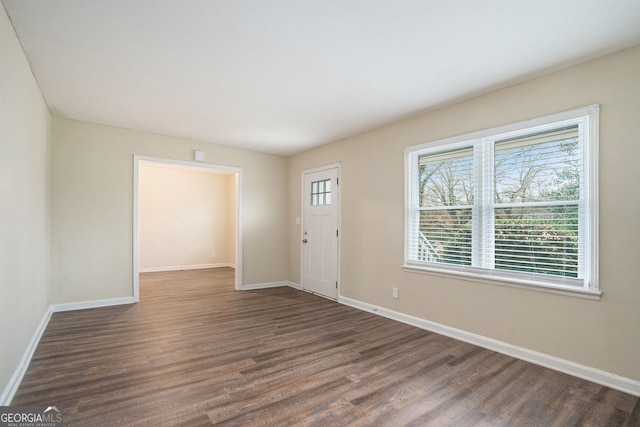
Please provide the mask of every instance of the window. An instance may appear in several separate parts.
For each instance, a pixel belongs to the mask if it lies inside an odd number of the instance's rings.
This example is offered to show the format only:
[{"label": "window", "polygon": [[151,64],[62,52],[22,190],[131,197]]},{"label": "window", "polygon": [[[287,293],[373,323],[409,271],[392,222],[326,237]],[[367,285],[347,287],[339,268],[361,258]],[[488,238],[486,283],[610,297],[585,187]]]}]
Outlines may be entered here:
[{"label": "window", "polygon": [[406,149],[407,212],[405,246],[405,268],[468,276],[504,283],[599,295],[597,280],[597,154],[598,105],[449,139],[420,145]]},{"label": "window", "polygon": [[310,200],[312,206],[323,205],[331,205],[331,179],[325,180],[312,182],[311,187],[311,202]]}]

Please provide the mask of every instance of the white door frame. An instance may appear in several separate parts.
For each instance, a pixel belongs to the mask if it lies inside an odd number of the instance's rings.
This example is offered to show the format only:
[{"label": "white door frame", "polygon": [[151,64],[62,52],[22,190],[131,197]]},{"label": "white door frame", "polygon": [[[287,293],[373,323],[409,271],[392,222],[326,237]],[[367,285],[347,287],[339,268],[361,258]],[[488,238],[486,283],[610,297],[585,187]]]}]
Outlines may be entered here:
[{"label": "white door frame", "polygon": [[337,275],[336,279],[338,283],[337,285],[336,300],[340,299],[341,295],[340,291],[341,287],[341,239],[342,235],[341,224],[341,207],[342,187],[340,182],[341,178],[341,161],[313,168],[302,170],[301,175],[301,210],[300,233],[300,285],[301,289],[307,291],[304,287],[302,277],[304,270],[304,254],[303,256],[304,244],[302,241],[304,239],[305,215],[305,175],[330,169],[337,168],[337,175],[340,188],[338,192],[337,221],[338,234],[337,243]]},{"label": "white door frame", "polygon": [[237,207],[236,211],[237,215],[236,220],[236,260],[235,283],[235,289],[242,290],[242,207],[242,182],[243,172],[242,168],[191,161],[186,161],[140,155],[134,154],[133,159],[133,272],[133,298],[135,303],[139,302],[139,269],[140,252],[139,231],[140,226],[139,211],[139,185],[140,163],[141,161],[183,166],[204,169],[210,169],[232,173],[236,174]]}]

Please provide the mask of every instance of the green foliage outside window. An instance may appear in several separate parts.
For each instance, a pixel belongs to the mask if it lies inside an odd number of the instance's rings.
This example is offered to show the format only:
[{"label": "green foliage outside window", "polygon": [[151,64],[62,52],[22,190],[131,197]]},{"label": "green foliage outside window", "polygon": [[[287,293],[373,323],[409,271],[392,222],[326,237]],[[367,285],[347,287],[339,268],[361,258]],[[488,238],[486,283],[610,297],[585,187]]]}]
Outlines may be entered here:
[{"label": "green foliage outside window", "polygon": [[[509,141],[505,144],[496,143],[493,167],[493,225],[494,241],[492,249],[495,269],[572,277],[577,277],[578,265],[578,206],[576,201],[580,200],[580,163],[577,137],[555,139],[547,137],[543,142],[527,143]],[[466,149],[444,155],[426,156],[420,160],[419,175],[420,207],[426,208],[420,212],[419,227],[421,234],[433,251],[436,262],[460,265],[472,265],[472,208],[474,204],[474,160],[472,150]]]}]

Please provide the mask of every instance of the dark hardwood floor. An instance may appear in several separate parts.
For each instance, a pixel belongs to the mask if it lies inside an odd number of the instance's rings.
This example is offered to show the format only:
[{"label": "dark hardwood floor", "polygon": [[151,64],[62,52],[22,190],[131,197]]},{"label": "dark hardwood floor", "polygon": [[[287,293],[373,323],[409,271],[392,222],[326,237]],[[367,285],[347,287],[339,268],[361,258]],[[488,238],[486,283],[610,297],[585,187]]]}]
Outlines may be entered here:
[{"label": "dark hardwood floor", "polygon": [[640,398],[355,309],[289,287],[239,292],[234,290],[232,268],[141,274],[141,303],[134,305],[54,313],[12,404],[62,406],[66,425],[91,426],[136,425],[248,425],[257,426],[323,425],[456,426],[475,425],[494,426],[640,426]]}]

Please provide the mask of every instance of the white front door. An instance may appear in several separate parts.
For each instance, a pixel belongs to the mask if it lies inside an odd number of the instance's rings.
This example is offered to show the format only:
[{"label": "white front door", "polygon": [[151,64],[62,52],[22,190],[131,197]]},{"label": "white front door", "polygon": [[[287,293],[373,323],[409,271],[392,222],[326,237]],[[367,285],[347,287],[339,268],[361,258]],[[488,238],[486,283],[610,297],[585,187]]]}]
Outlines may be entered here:
[{"label": "white front door", "polygon": [[338,254],[339,224],[338,220],[339,210],[339,196],[338,167],[332,167],[327,169],[314,172],[303,173],[303,212],[302,235],[302,261],[301,284],[303,289],[337,300],[338,290]]}]

